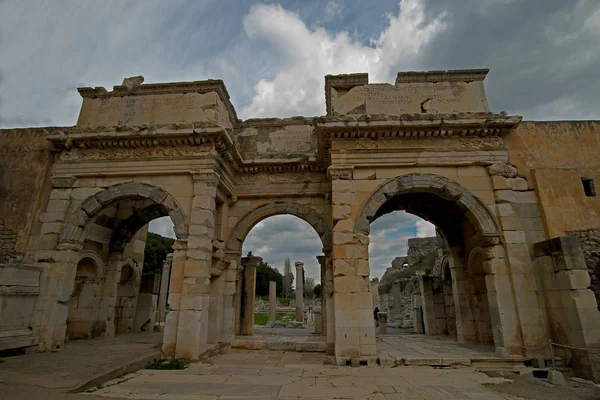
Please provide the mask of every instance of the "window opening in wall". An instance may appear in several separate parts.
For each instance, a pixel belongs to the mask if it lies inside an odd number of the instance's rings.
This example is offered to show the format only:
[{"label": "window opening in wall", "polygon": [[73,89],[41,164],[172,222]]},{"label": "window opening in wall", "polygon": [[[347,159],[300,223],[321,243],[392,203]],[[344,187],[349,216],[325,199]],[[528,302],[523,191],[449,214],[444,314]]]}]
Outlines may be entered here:
[{"label": "window opening in wall", "polygon": [[596,193],[594,181],[591,179],[585,178],[581,178],[585,194],[588,197],[592,197],[596,196]]}]

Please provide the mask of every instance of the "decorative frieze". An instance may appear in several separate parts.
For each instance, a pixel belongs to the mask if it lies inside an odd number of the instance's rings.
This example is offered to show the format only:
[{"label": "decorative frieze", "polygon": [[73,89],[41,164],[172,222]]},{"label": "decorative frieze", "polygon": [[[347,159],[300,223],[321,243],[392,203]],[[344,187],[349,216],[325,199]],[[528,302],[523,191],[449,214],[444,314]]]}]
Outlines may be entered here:
[{"label": "decorative frieze", "polygon": [[488,173],[493,176],[502,176],[506,178],[513,178],[517,176],[517,168],[505,162],[501,162],[491,165],[488,169]]},{"label": "decorative frieze", "polygon": [[76,180],[76,177],[72,176],[54,176],[50,178],[51,180],[52,186],[55,188],[60,188],[65,189],[72,188]]},{"label": "decorative frieze", "polygon": [[196,146],[176,146],[172,147],[162,146],[157,147],[125,148],[89,149],[74,149],[66,150],[60,153],[60,160],[65,161],[83,161],[104,160],[127,159],[152,158],[170,157],[209,156],[215,156],[216,152],[205,146],[198,147]]},{"label": "decorative frieze", "polygon": [[461,138],[460,143],[462,147],[476,148],[489,147],[499,147],[504,146],[502,139],[499,137],[484,137],[482,138],[477,137],[473,138]]},{"label": "decorative frieze", "polygon": [[327,171],[328,173],[328,177],[332,180],[351,180],[354,167],[352,166],[330,166]]}]

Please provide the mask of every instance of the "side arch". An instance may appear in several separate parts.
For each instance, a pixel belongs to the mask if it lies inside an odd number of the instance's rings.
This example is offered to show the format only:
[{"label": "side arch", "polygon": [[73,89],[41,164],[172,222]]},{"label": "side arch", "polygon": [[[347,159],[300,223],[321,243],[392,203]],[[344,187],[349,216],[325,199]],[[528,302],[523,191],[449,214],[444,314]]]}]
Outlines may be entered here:
[{"label": "side arch", "polygon": [[59,243],[82,244],[84,237],[85,227],[104,209],[121,200],[130,199],[149,199],[155,203],[151,211],[140,217],[135,226],[141,227],[146,223],[159,216],[169,216],[174,224],[174,230],[178,239],[187,239],[188,229],[186,215],[178,201],[169,193],[161,188],[150,184],[137,182],[127,182],[108,187],[108,188],[88,197],[64,225],[59,236]]},{"label": "side arch", "polygon": [[101,258],[95,251],[89,250],[83,250],[79,256],[78,263],[85,258],[89,258],[93,260],[96,266],[96,276],[102,279],[105,275],[105,262]]},{"label": "side arch", "polygon": [[278,215],[293,215],[303,220],[312,226],[320,237],[324,249],[331,249],[332,238],[331,229],[324,219],[310,206],[303,204],[284,202],[274,202],[276,203],[266,204],[255,208],[238,221],[227,241],[227,250],[241,252],[243,242],[250,231],[257,223],[271,216]]},{"label": "side arch", "polygon": [[429,193],[456,204],[465,211],[465,215],[474,227],[479,235],[496,237],[500,236],[502,231],[497,220],[485,204],[468,190],[458,183],[440,175],[414,173],[405,175],[389,180],[381,185],[370,197],[363,206],[355,223],[355,233],[369,235],[370,231],[370,224],[374,219],[381,206],[393,197],[410,193]]}]

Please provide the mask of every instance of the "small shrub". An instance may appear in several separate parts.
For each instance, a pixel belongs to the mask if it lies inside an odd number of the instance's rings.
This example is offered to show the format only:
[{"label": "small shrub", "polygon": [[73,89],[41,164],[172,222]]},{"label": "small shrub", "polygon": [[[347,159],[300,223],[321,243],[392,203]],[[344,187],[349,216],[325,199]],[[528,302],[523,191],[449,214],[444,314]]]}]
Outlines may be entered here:
[{"label": "small shrub", "polygon": [[156,359],[149,363],[146,369],[155,370],[181,370],[186,368],[188,364],[181,360],[174,359],[170,360],[160,359]]}]

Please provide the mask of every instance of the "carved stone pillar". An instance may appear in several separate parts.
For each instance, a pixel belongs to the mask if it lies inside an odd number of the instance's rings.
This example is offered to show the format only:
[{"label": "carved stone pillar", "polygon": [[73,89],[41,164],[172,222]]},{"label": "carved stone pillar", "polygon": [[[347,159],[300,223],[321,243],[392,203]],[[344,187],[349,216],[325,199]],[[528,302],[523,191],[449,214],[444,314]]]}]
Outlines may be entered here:
[{"label": "carved stone pillar", "polygon": [[296,297],[295,301],[296,305],[295,304],[296,312],[296,322],[304,322],[303,313],[303,300],[304,296],[303,289],[304,289],[303,284],[303,262],[295,262],[296,272]]},{"label": "carved stone pillar", "polygon": [[375,327],[373,321],[373,311],[372,296],[370,292],[370,275],[368,250],[369,236],[354,232],[354,222],[352,218],[353,180],[353,166],[347,166],[337,165],[328,167],[328,175],[331,179],[332,195],[333,243],[332,253],[333,267],[333,281],[335,316],[335,355],[338,363],[342,363],[353,357],[376,357]]},{"label": "carved stone pillar", "polygon": [[241,328],[241,335],[253,335],[254,329],[254,308],[256,288],[256,269],[262,260],[262,258],[248,255],[248,257],[242,257],[242,264],[244,267],[244,291],[242,307]]},{"label": "carved stone pillar", "polygon": [[243,302],[243,294],[244,290],[243,281],[243,270],[240,260],[240,264],[236,272],[236,286],[234,300],[235,315],[234,316],[234,331],[235,335],[241,334],[241,322]]},{"label": "carved stone pillar", "polygon": [[237,262],[237,255],[234,260],[229,258],[229,266],[224,273],[224,277],[223,306],[223,325],[221,337],[221,343],[229,344],[233,341],[235,334],[236,314],[237,312],[236,308],[237,282],[238,260]]},{"label": "carved stone pillar", "polygon": [[193,185],[193,195],[185,264],[179,306],[179,318],[175,356],[182,359],[197,360],[200,354],[207,349],[208,339],[208,321],[210,284],[215,220],[216,198],[217,187],[219,182],[219,175],[212,170],[192,171]]}]

